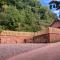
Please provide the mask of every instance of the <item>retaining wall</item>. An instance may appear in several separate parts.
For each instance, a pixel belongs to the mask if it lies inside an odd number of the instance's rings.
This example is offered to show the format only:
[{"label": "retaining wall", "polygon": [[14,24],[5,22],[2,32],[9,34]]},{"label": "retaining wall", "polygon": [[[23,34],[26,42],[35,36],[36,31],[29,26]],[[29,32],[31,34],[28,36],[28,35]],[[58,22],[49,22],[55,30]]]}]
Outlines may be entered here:
[{"label": "retaining wall", "polygon": [[11,44],[22,43],[45,43],[58,42],[60,41],[60,29],[56,28],[48,27],[50,28],[37,32],[23,32],[9,31],[2,31],[0,34],[0,43],[3,44],[10,44],[13,43]]},{"label": "retaining wall", "polygon": [[59,42],[60,40],[60,29],[56,28],[49,27],[49,38],[50,42]]},{"label": "retaining wall", "polygon": [[23,40],[26,40],[27,38],[27,40],[33,36],[33,32],[20,32],[8,31],[2,31],[0,35],[0,43],[4,43],[2,44],[8,43],[6,44],[13,43],[24,43],[25,41]]}]

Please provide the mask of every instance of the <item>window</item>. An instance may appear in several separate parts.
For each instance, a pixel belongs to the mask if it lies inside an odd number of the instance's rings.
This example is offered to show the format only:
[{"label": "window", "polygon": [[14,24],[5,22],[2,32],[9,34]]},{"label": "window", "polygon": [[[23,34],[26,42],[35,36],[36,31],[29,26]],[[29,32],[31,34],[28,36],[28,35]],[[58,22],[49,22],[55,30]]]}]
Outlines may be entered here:
[{"label": "window", "polygon": [[53,8],[56,8],[56,5],[53,5]]},{"label": "window", "polygon": [[50,9],[56,8],[56,4],[50,4]]},{"label": "window", "polygon": [[50,5],[50,9],[52,9],[52,5]]}]

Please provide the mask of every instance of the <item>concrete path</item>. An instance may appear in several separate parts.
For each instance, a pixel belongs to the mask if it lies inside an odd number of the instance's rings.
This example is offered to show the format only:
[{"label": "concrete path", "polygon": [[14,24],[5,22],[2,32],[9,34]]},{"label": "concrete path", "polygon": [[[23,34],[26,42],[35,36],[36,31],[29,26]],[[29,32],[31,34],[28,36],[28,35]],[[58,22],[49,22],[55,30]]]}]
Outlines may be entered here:
[{"label": "concrete path", "polygon": [[60,43],[54,43],[56,44],[52,44],[45,47],[34,50],[26,53],[26,52],[17,56],[16,56],[12,58],[6,60],[60,60]]},{"label": "concrete path", "polygon": [[22,54],[22,53],[30,51],[43,47],[47,46],[49,44],[1,44],[0,47],[0,60],[5,60],[14,56],[19,55],[17,54]]}]

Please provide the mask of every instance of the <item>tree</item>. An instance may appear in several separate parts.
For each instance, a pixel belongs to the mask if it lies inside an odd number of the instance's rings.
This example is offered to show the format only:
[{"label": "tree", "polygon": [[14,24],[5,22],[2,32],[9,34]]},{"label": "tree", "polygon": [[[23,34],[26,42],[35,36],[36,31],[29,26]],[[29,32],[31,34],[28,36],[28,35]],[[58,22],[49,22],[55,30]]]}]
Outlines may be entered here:
[{"label": "tree", "polygon": [[34,32],[39,31],[44,28],[48,27],[51,22],[53,21],[55,16],[51,13],[49,9],[45,7],[42,7],[40,3],[39,4],[39,0],[0,0],[0,25],[2,28],[3,29],[8,30],[21,31],[29,31]]}]

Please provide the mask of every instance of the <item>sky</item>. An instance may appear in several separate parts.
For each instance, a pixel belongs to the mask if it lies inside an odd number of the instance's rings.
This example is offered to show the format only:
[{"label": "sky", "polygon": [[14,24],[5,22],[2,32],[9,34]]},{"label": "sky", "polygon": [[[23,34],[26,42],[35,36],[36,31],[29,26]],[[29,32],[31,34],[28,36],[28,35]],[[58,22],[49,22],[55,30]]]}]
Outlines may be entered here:
[{"label": "sky", "polygon": [[47,6],[48,4],[51,0],[40,0],[40,1],[43,6]]},{"label": "sky", "polygon": [[[49,2],[52,0],[40,0],[40,2],[42,5],[43,6],[49,6]],[[58,17],[59,15],[59,10],[54,9],[51,10],[54,14],[55,12]],[[56,0],[59,1],[60,1],[60,0]]]},{"label": "sky", "polygon": [[[47,6],[48,5],[50,1],[53,1],[51,0],[40,0],[41,4],[45,6]],[[56,0],[59,1],[60,1],[60,0]]]}]

